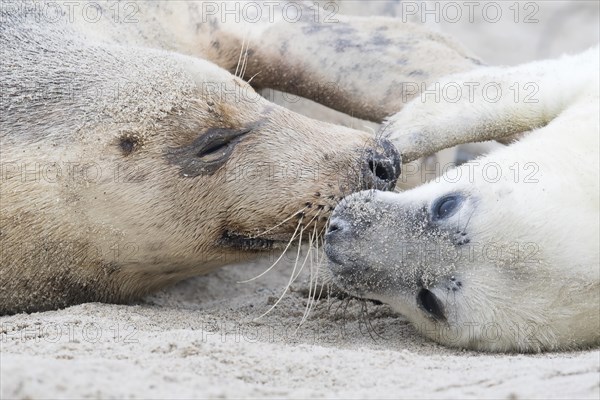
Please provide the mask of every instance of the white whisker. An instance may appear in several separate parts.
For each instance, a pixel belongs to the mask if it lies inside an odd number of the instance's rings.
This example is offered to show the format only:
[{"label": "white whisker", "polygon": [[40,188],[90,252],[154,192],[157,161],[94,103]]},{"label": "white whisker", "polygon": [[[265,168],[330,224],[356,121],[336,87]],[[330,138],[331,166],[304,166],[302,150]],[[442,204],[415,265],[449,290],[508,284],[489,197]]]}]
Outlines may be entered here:
[{"label": "white whisker", "polygon": [[244,49],[245,42],[245,38],[244,36],[242,43],[241,50],[240,48],[240,53],[236,67],[236,69],[234,74],[237,78],[241,62],[242,62],[242,57]]},{"label": "white whisker", "polygon": [[[291,245],[296,236],[297,233],[302,224],[301,218],[292,236],[287,245],[280,256],[279,257],[272,265],[259,275],[247,280],[236,282],[239,283],[247,283],[255,280],[263,276],[276,266],[283,257]],[[302,229],[301,232],[302,234]]]},{"label": "white whisker", "polygon": [[240,77],[242,80],[244,76],[247,68],[248,62],[248,53],[250,42],[250,40],[248,40],[246,47],[246,49],[244,55],[244,59],[242,63],[242,68],[240,73]]},{"label": "white whisker", "polygon": [[[316,285],[318,281],[318,275],[316,276],[316,280],[314,280],[315,274],[313,260],[311,256],[310,261],[309,291],[307,303],[304,311],[303,316],[296,330],[297,331],[300,327],[307,319],[313,304],[316,300],[313,293],[313,280],[315,285],[314,288],[316,293]],[[317,226],[315,223],[313,234],[311,239],[309,242],[309,254],[313,255],[312,254],[313,244],[313,239],[316,244],[317,254],[318,257],[318,237]]]},{"label": "white whisker", "polygon": [[301,250],[301,246],[302,236],[304,230],[303,227],[300,231],[299,240],[299,244],[296,258],[290,279],[283,292],[276,302],[264,313],[255,319],[259,319],[270,313],[279,303],[284,297],[293,282],[293,280],[298,262]]},{"label": "white whisker", "polygon": [[260,71],[258,72],[251,77],[247,82],[249,85],[253,79],[259,74],[260,74]]},{"label": "white whisker", "polygon": [[305,206],[305,207],[294,213],[289,217],[285,219],[276,225],[262,232],[255,235],[256,236],[251,236],[251,238],[257,238],[273,230],[282,225],[299,214],[305,210],[306,210],[307,206]]}]

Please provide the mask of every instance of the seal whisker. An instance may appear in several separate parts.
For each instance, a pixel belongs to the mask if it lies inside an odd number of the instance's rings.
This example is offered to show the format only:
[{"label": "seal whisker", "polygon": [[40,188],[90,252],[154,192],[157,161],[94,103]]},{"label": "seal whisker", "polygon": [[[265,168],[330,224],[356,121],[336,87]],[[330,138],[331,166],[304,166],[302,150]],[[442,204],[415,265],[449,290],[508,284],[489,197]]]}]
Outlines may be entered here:
[{"label": "seal whisker", "polygon": [[245,36],[242,40],[242,45],[241,47],[239,56],[234,75],[237,77],[238,76],[238,72],[242,61],[242,57],[244,49],[245,41]]},{"label": "seal whisker", "polygon": [[342,321],[342,329],[345,336],[347,334],[346,325],[346,316],[347,310],[353,298],[349,296],[341,303],[345,305],[343,306],[341,319]]},{"label": "seal whisker", "polygon": [[337,316],[340,311],[340,310],[344,305],[349,298],[349,296],[348,296],[341,299],[340,298],[340,302],[334,313],[334,318],[337,318]]},{"label": "seal whisker", "polygon": [[[355,167],[354,164],[351,169],[355,170],[357,175],[358,175],[358,186],[363,189],[367,189],[367,186],[363,180],[364,177],[360,170],[361,166],[359,161]],[[360,160],[364,159],[366,154],[368,153],[369,147],[367,143],[363,143],[361,147],[360,155],[359,156],[359,160]],[[348,193],[343,196],[345,197],[352,193]]]},{"label": "seal whisker", "polygon": [[[291,216],[285,219],[276,225],[266,230],[251,237],[252,238],[254,239],[266,234],[282,225],[298,215],[307,209],[307,205],[305,207],[292,214]],[[292,240],[294,239],[289,239]]]},{"label": "seal whisker", "polygon": [[[307,253],[301,266],[295,276],[293,274],[291,280],[293,283],[298,277],[301,273],[311,253],[310,252],[310,246],[308,250],[307,248]],[[312,239],[310,233],[309,234],[309,243]],[[295,264],[294,267],[294,272],[295,270],[297,265]],[[299,243],[299,250],[301,247],[301,243]],[[297,258],[296,262],[297,264],[298,259]]]},{"label": "seal whisker", "polygon": [[[299,276],[304,268],[308,259],[311,254],[311,251],[313,238],[309,232],[309,241],[308,246],[307,253],[301,266],[301,267],[295,276],[292,273],[292,282],[296,280]],[[306,224],[305,228],[308,228],[313,221],[318,218],[320,211]],[[302,244],[301,239],[302,235],[301,236],[300,234],[300,239],[298,245],[300,250]],[[297,257],[294,267],[294,272],[297,266],[298,259]],[[316,223],[315,225],[315,232],[316,230]]]},{"label": "seal whisker", "polygon": [[[255,319],[259,319],[270,313],[279,303],[284,297],[293,282],[301,250],[301,246],[299,244],[297,253],[296,258],[290,279],[284,290],[276,302],[264,313]],[[302,240],[302,236],[303,234],[304,228],[300,229],[299,239],[298,243],[300,244]],[[299,224],[301,224],[301,219]]]},{"label": "seal whisker", "polygon": [[[318,220],[318,217],[321,212],[321,210],[319,210],[313,217],[305,226],[307,228],[309,227],[312,222],[313,224],[313,221]],[[316,223],[315,226],[316,228]]]},{"label": "seal whisker", "polygon": [[383,138],[387,139],[391,136],[391,132],[389,130],[391,124],[387,123],[384,122],[378,131],[379,137],[383,139]]},{"label": "seal whisker", "polygon": [[319,292],[317,295],[317,290],[319,287],[319,269],[318,265],[314,265],[314,291],[311,298],[311,302],[306,314],[305,320],[308,319],[308,318],[317,305],[317,301],[320,299],[323,292],[324,286],[322,285],[321,284]]},{"label": "seal whisker", "polygon": [[372,320],[369,314],[368,313],[368,305],[366,301],[365,303],[365,309],[367,313],[368,318],[367,321],[373,332],[376,336],[383,340],[387,340],[389,338],[387,338],[378,332],[377,331],[373,326],[372,324]]},{"label": "seal whisker", "polygon": [[[313,268],[312,257],[310,258],[309,277],[309,285],[307,302],[304,310],[302,318],[295,331],[295,334],[302,325],[306,319],[312,297],[311,298],[313,283]],[[312,243],[315,237],[309,233],[309,246],[308,255],[311,254],[310,250],[311,250]]]},{"label": "seal whisker", "polygon": [[261,73],[261,71],[258,72],[251,77],[247,82],[249,85],[255,77]]},{"label": "seal whisker", "polygon": [[348,308],[351,302],[354,298],[350,296],[346,299],[342,312],[342,319],[346,320],[346,316]]},{"label": "seal whisker", "polygon": [[[353,165],[348,171],[346,175],[346,179],[352,178],[356,179],[359,188],[361,189],[365,187],[363,179],[363,174],[361,174],[360,167]],[[367,145],[363,144],[361,148],[357,157],[357,165],[360,165],[359,160],[362,160],[367,152]],[[340,183],[340,191],[342,194],[342,198],[350,194]]]},{"label": "seal whisker", "polygon": [[[377,341],[373,335],[372,332],[374,330],[369,320],[367,306],[366,307],[366,302],[364,299],[360,299],[360,320],[363,322],[367,332],[372,340],[375,342]],[[360,323],[359,325],[359,330],[362,334],[362,329],[360,329]]]},{"label": "seal whisker", "polygon": [[[301,223],[302,219],[300,219],[296,228],[291,238],[281,254],[275,262],[268,268],[265,271],[258,275],[250,279],[242,281],[236,282],[239,283],[247,283],[257,279],[263,276],[276,266],[283,257],[291,245],[297,234],[298,230],[301,227]],[[302,229],[301,232],[302,234]]]},{"label": "seal whisker", "polygon": [[[322,281],[320,289],[318,294],[316,294],[316,289],[318,285],[321,268],[321,267],[326,256],[325,252],[323,251],[325,239],[323,234],[328,227],[329,223],[329,218],[325,225],[319,232],[317,236],[316,245],[316,262],[315,269],[316,267],[315,276],[315,292],[313,296],[314,300],[309,313],[315,308],[317,304],[317,300],[322,298],[324,290],[327,286],[327,294],[328,314],[330,311],[331,306],[330,297],[330,287],[327,280],[327,275],[322,275]],[[320,244],[321,247],[319,247],[319,240]]]},{"label": "seal whisker", "polygon": [[[315,267],[313,263],[313,257],[310,257],[310,265],[309,269],[310,273],[309,280],[309,290],[307,304],[301,320],[298,327],[299,328],[307,319],[313,304],[315,300],[313,290],[313,282],[314,284],[314,290],[316,293],[318,278],[318,276],[315,272]],[[317,226],[315,223],[313,234],[309,241],[309,253],[310,255],[313,248],[313,240],[316,244],[318,252],[318,237]]]},{"label": "seal whisker", "polygon": [[246,45],[246,49],[244,54],[244,58],[242,62],[242,68],[240,72],[240,78],[243,79],[244,75],[245,75],[248,63],[248,53],[250,44],[250,40],[248,40]]},{"label": "seal whisker", "polygon": [[[317,306],[317,300],[321,299],[326,285],[328,289],[328,294],[327,298],[329,304],[329,286],[326,280],[326,276],[323,276],[323,280],[321,284],[320,289],[318,295],[316,292],[317,288],[319,285],[319,279],[321,267],[325,253],[321,250],[319,253],[319,239],[323,244],[324,240],[324,236],[318,236],[316,242],[316,262],[314,267],[315,269],[315,285],[314,283],[315,291],[313,294],[312,304],[307,314],[307,318],[315,307]],[[318,234],[321,235],[325,228]]]},{"label": "seal whisker", "polygon": [[465,225],[462,229],[463,232],[466,231],[467,228],[471,220],[474,213],[475,213],[476,209],[473,209]]}]

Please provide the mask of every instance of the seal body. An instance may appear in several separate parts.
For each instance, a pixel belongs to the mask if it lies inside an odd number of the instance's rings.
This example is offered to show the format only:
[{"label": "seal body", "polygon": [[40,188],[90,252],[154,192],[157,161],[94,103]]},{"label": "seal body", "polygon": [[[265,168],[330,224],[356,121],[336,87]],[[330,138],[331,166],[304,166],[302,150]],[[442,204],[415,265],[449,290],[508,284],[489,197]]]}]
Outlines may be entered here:
[{"label": "seal body", "polygon": [[451,104],[415,101],[389,120],[388,129],[407,161],[448,146],[471,141],[501,138],[521,133],[522,138],[499,150],[449,171],[438,180],[402,193],[363,192],[346,197],[335,209],[326,238],[326,251],[330,259],[329,270],[335,283],[352,294],[389,303],[427,336],[446,345],[488,351],[535,351],[575,349],[600,344],[599,212],[599,139],[598,52],[597,47],[582,54],[510,68],[487,68],[447,79],[454,82],[499,82],[504,90],[515,82],[534,82],[540,91],[536,102],[516,102],[511,98],[492,103],[477,98]]},{"label": "seal body", "polygon": [[330,211],[344,194],[370,187],[392,187],[399,172],[398,153],[386,140],[375,140],[367,133],[318,122],[283,109],[261,98],[247,82],[201,56],[206,46],[200,41],[196,57],[183,50],[194,46],[185,40],[197,37],[193,26],[169,24],[178,11],[154,2],[142,3],[147,8],[135,24],[118,24],[107,15],[94,23],[80,18],[71,21],[64,10],[51,19],[38,2],[3,2],[1,10],[0,43],[4,57],[0,67],[1,213],[0,314],[39,311],[90,301],[128,302],[184,278],[283,247],[298,231],[321,233]]}]

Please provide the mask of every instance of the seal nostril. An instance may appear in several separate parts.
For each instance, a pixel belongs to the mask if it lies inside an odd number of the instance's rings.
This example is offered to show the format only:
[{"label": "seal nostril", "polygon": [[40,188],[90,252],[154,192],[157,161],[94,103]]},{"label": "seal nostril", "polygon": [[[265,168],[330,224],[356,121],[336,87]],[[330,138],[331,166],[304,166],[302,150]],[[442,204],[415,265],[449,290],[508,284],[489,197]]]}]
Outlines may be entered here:
[{"label": "seal nostril", "polygon": [[380,139],[374,148],[367,153],[366,161],[364,165],[364,178],[367,185],[366,189],[374,188],[381,190],[389,190],[393,189],[400,174],[400,155],[392,143],[384,139]]},{"label": "seal nostril", "polygon": [[339,225],[333,223],[329,225],[327,232],[327,234],[330,234],[339,230],[340,229]]},{"label": "seal nostril", "polygon": [[384,165],[380,163],[374,163],[373,161],[369,161],[369,168],[377,178],[383,181],[388,182],[389,182],[395,179],[392,172]]},{"label": "seal nostril", "polygon": [[344,219],[336,218],[332,220],[331,219],[325,235],[328,239],[332,239],[332,237],[340,237],[347,233],[348,229],[348,224]]}]

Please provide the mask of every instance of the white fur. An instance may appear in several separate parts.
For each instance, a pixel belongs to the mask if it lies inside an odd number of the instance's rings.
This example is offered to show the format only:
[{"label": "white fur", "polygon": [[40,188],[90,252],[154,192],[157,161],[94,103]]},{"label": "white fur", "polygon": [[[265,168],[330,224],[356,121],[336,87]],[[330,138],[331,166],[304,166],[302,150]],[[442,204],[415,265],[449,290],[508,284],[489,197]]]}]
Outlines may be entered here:
[{"label": "white fur", "polygon": [[[462,309],[459,300],[455,326],[467,321],[496,321],[505,329],[515,324],[535,323],[539,330],[533,334],[542,348],[562,348],[584,343],[598,343],[599,335],[599,217],[599,138],[598,47],[577,56],[532,63],[512,69],[492,68],[460,78],[480,83],[487,78],[501,82],[504,88],[515,82],[536,82],[539,86],[540,101],[536,103],[515,103],[512,98],[505,97],[498,103],[487,103],[478,98],[473,104],[420,103],[417,99],[391,123],[407,132],[418,126],[431,135],[445,130],[450,135],[467,135],[475,127],[481,128],[483,121],[513,124],[520,127],[548,125],[534,130],[520,141],[459,168],[462,178],[455,184],[456,171],[448,172],[441,180],[403,194],[381,194],[392,201],[397,197],[434,199],[448,192],[464,190],[477,196],[479,209],[469,224],[478,242],[505,242],[532,243],[539,247],[539,263],[528,265],[520,260],[511,266],[517,270],[514,274],[509,270],[498,271],[494,265],[480,264],[470,271],[457,270],[471,278],[474,286],[485,285],[488,292],[473,289],[473,298],[468,309]],[[458,345],[495,350],[532,349],[532,344],[505,334],[497,341],[476,340]],[[491,164],[502,166],[502,179],[495,184],[496,177],[485,174],[483,168]],[[397,130],[391,129],[401,149],[407,146]],[[521,272],[525,272],[529,281],[510,283],[513,277],[518,280]],[[540,171],[526,180],[523,169],[526,164],[530,166],[527,172]],[[495,291],[496,298],[489,299],[491,289]],[[469,333],[463,330],[461,337],[468,338]],[[490,307],[485,303],[500,303]],[[520,178],[514,172],[520,169]],[[504,308],[505,314],[496,312]]]},{"label": "white fur", "polygon": [[[600,343],[599,168],[599,132],[598,47],[581,54],[509,68],[484,68],[470,73],[449,77],[443,82],[498,82],[505,89],[516,82],[532,82],[539,86],[538,103],[515,102],[510,96],[493,104],[476,95],[473,102],[464,99],[455,103],[417,98],[389,121],[384,130],[398,146],[407,162],[443,148],[465,142],[501,138],[528,131],[523,138],[486,156],[449,171],[440,179],[402,193],[363,193],[348,197],[335,211],[333,220],[351,210],[350,224],[360,225],[366,214],[373,221],[367,230],[368,239],[358,234],[358,246],[367,246],[375,254],[359,261],[381,274],[380,260],[385,260],[389,278],[416,273],[426,287],[443,303],[447,321],[436,322],[417,306],[417,292],[424,286],[401,284],[391,291],[380,284],[365,290],[367,277],[361,295],[388,303],[411,320],[425,335],[447,345],[490,351],[532,351],[579,348]],[[435,235],[428,237],[429,227],[417,235],[412,235],[411,226],[419,221],[415,216],[420,209],[430,210],[437,199],[451,193],[461,193],[465,198],[457,212],[442,222],[431,221],[434,230],[439,226],[466,231],[475,258],[434,266],[408,261],[396,254],[412,240],[433,243]],[[503,257],[485,252],[485,247],[503,249]],[[460,280],[462,287],[452,292],[452,278]],[[397,219],[391,224],[378,214],[387,215]],[[518,246],[519,252],[509,255],[509,246]]]}]

